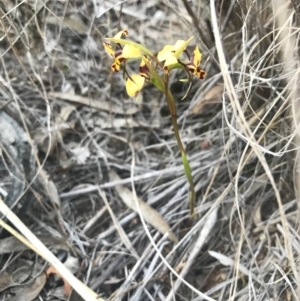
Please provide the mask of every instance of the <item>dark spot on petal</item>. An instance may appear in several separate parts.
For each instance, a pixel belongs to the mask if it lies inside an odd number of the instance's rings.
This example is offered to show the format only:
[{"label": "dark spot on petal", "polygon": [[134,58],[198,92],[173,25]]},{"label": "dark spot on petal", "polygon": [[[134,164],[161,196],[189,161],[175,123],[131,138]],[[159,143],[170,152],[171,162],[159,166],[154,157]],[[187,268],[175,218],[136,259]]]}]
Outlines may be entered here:
[{"label": "dark spot on petal", "polygon": [[146,78],[150,78],[149,75],[149,70],[147,66],[145,64],[144,66],[140,66],[139,69],[140,75]]},{"label": "dark spot on petal", "polygon": [[201,70],[197,72],[199,80],[200,79],[204,79],[206,75],[206,72],[203,70]]},{"label": "dark spot on petal", "polygon": [[116,52],[115,50],[114,57],[116,58],[122,55],[122,50],[117,50]]}]

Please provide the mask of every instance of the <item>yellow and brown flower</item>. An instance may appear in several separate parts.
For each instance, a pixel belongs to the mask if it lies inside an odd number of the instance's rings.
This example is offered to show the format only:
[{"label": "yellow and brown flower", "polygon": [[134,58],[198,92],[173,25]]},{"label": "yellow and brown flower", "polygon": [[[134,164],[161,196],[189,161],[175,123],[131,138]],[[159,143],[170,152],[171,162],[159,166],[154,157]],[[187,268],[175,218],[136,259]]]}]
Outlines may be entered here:
[{"label": "yellow and brown flower", "polygon": [[[176,68],[176,64],[179,64],[192,74],[196,76],[200,79],[203,79],[206,75],[205,71],[200,69],[201,58],[202,56],[200,52],[198,47],[196,46],[191,60],[186,49],[192,38],[191,38],[186,41],[182,40],[178,40],[174,45],[166,45],[158,54],[157,58],[160,62],[164,61],[164,71],[168,73],[171,68]],[[184,63],[179,57],[184,53],[186,53],[189,59],[188,63]]]},{"label": "yellow and brown flower", "polygon": [[194,75],[198,77],[199,79],[203,79],[206,75],[206,73],[205,71],[200,69],[200,66],[202,55],[199,50],[198,46],[196,46],[191,60],[186,64],[185,65],[186,69]]}]

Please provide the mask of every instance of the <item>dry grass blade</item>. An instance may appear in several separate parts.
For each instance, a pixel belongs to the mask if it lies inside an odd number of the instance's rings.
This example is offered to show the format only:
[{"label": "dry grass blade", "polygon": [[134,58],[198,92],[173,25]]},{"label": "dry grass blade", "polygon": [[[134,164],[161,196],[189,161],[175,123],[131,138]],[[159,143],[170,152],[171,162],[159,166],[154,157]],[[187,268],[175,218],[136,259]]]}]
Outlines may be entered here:
[{"label": "dry grass blade", "polygon": [[[222,265],[227,266],[235,267],[236,263],[230,258],[229,257],[217,252],[213,251],[209,251],[209,254],[213,257],[217,259]],[[237,267],[238,270],[245,275],[259,282],[258,278],[253,274],[247,268],[240,264]]]},{"label": "dry grass blade", "polygon": [[54,16],[49,16],[46,20],[47,24],[58,25],[62,24],[60,25],[67,27],[72,30],[81,34],[87,33],[89,28],[78,18],[76,19],[74,18]]},{"label": "dry grass blade", "polygon": [[[22,251],[30,249],[29,248],[29,247],[25,245],[15,237],[9,237],[0,240],[0,254],[8,254],[12,252],[18,252]],[[45,246],[55,249],[57,249],[69,251],[69,247],[66,241],[63,239],[53,237],[45,236],[37,236]]]},{"label": "dry grass blade", "polygon": [[[52,274],[54,274],[58,276],[63,280],[64,284],[64,295],[66,296],[70,296],[72,291],[72,288],[68,281],[61,275],[61,273],[52,266],[50,266],[46,271],[46,275],[48,276]],[[70,256],[68,258],[64,264],[72,273],[72,274],[76,274],[74,273],[78,272],[79,266],[79,261],[77,258]]]},{"label": "dry grass blade", "polygon": [[0,225],[3,227],[13,235],[19,239],[28,246],[45,260],[49,262],[54,268],[60,272],[64,279],[66,279],[70,284],[81,296],[85,301],[103,301],[103,299],[99,299],[97,294],[94,292],[74,276],[54,255],[21,221],[5,204],[0,198],[0,212],[5,215],[10,222],[24,235],[24,237],[0,220]]},{"label": "dry grass blade", "polygon": [[[294,272],[296,272],[291,246],[291,240],[287,226],[287,220],[283,209],[282,200],[273,175],[271,170],[262,152],[263,148],[258,144],[253,133],[248,124],[234,88],[233,82],[228,69],[222,44],[220,33],[218,26],[215,4],[213,0],[210,0],[212,22],[216,44],[217,52],[220,60],[220,64],[226,90],[232,106],[235,117],[236,116],[238,127],[241,131],[238,131],[231,126],[227,118],[226,119],[227,125],[238,135],[247,142],[247,145],[243,152],[241,160],[238,167],[235,183],[236,201],[238,194],[238,183],[239,175],[242,170],[243,161],[246,156],[247,149],[251,146],[253,151],[259,160],[267,175],[274,191],[281,214],[282,223],[286,231],[285,230],[286,235],[284,236],[285,246],[289,260],[290,261]],[[244,237],[244,227],[242,227],[242,233],[237,254],[237,266],[239,266],[240,252]],[[237,282],[237,276],[231,296],[233,299],[236,294]],[[243,223],[243,218],[239,210],[239,207],[237,207],[240,221]],[[238,275],[238,269],[235,274]],[[243,131],[244,135],[240,133]]]},{"label": "dry grass blade", "polygon": [[[63,142],[63,137],[69,132],[73,130],[75,125],[75,120],[68,121],[70,114],[77,108],[71,105],[67,105],[62,108],[60,113],[55,119],[55,123],[52,129],[52,136],[50,148],[50,154],[52,154],[57,148],[59,144]],[[49,146],[49,132],[42,127],[35,130],[35,132],[33,136],[38,148],[46,153]]]},{"label": "dry grass blade", "polygon": [[59,195],[57,189],[56,185],[50,180],[46,172],[42,169],[39,174],[38,177],[39,182],[43,185],[52,203],[59,208],[61,207],[61,203]]},{"label": "dry grass blade", "polygon": [[[0,289],[11,286],[0,293],[0,299],[7,299],[7,294],[13,286],[10,275],[18,286],[40,275],[45,258],[79,294],[73,289],[69,301],[96,300],[96,292],[105,300],[133,301],[148,300],[235,300],[239,301],[298,300],[299,282],[297,257],[300,253],[299,216],[299,144],[299,26],[300,6],[297,0],[235,1],[148,0],[22,1],[2,0],[0,6],[0,193],[5,203],[41,241],[35,241],[21,224],[18,233],[5,224],[8,215],[14,226],[19,224],[1,203],[2,225],[16,237],[2,238],[6,231],[0,229],[0,268]],[[111,74],[112,59],[108,58],[102,43],[103,39],[114,36],[121,29],[128,29],[131,39],[157,53],[166,46],[194,36],[185,54],[191,54],[197,44],[202,54],[201,66],[208,74],[203,81],[194,78],[189,95],[181,101],[188,85],[177,80],[185,75],[185,71],[173,70],[169,73],[169,84],[177,104],[178,124],[193,172],[197,196],[197,216],[193,223],[188,219],[187,200],[188,192],[166,102],[150,83],[145,85],[137,102],[126,95],[123,77],[138,72],[139,61],[127,60],[125,73]],[[63,288],[50,278],[38,298],[49,301],[65,299]],[[164,225],[160,232],[150,224],[154,219],[144,217],[145,202],[159,213]],[[64,267],[58,266],[69,252],[79,260],[72,276],[64,274]],[[78,274],[95,293],[74,278]],[[121,179],[110,177],[110,170],[116,170]],[[194,56],[182,55],[180,61],[194,60]],[[174,244],[167,238],[168,232],[173,238]]]},{"label": "dry grass blade", "polygon": [[[300,212],[299,203],[300,205],[300,178],[299,174],[300,158],[300,154],[299,149],[300,145],[299,126],[300,128],[299,101],[300,94],[299,89],[299,70],[295,65],[295,61],[297,61],[297,42],[294,36],[292,27],[289,21],[292,15],[291,11],[287,5],[278,0],[274,0],[273,3],[279,27],[280,38],[283,43],[281,48],[285,64],[284,67],[288,76],[287,80],[288,92],[288,98],[290,99],[293,117],[293,129],[295,133],[295,143],[297,147],[297,152],[294,170],[294,176],[295,190],[297,194],[298,204],[298,216]],[[298,295],[300,291],[300,278],[293,253],[291,242],[287,248],[290,264],[298,284]],[[284,237],[288,237],[292,241],[292,235],[287,227],[287,223],[283,223]]]},{"label": "dry grass blade", "polygon": [[219,105],[222,101],[221,100],[224,89],[224,87],[220,85],[215,85],[217,86],[212,87],[204,96],[197,101],[190,111],[190,114],[194,114],[195,115],[201,113],[206,108],[204,107],[209,107],[215,104],[219,103]]},{"label": "dry grass blade", "polygon": [[111,112],[118,114],[123,114],[130,115],[134,114],[138,111],[138,107],[132,106],[127,109],[123,109],[119,107],[113,106],[108,102],[100,101],[93,100],[82,96],[66,93],[50,92],[48,97],[58,98],[67,101],[86,106],[96,109]]},{"label": "dry grass blade", "polygon": [[[182,278],[186,278],[185,277],[190,270],[203,246],[209,237],[210,234],[216,222],[218,209],[215,209],[208,217],[192,250],[189,257],[185,263],[181,263],[183,264],[183,268],[180,275]],[[179,277],[174,284],[166,299],[164,300],[168,301],[172,300],[174,295],[177,291],[181,283],[181,279]]]},{"label": "dry grass blade", "polygon": [[139,257],[130,240],[116,218],[107,200],[105,193],[101,190],[99,188],[98,192],[105,204],[107,209],[110,214],[117,231],[119,234],[121,239],[124,244],[133,255],[137,258],[139,258]]},{"label": "dry grass blade", "polygon": [[[116,185],[115,188],[118,194],[122,200],[128,207],[136,212],[139,212],[138,205],[140,209],[144,220],[158,230],[160,233],[165,234],[167,233],[170,240],[177,243],[177,238],[171,229],[169,225],[161,215],[160,213],[159,213],[149,205],[139,198],[138,199],[138,204],[136,204],[135,198],[133,193],[129,189],[124,186],[120,185]],[[110,173],[110,181],[116,181],[120,180],[119,176],[112,170]]]}]

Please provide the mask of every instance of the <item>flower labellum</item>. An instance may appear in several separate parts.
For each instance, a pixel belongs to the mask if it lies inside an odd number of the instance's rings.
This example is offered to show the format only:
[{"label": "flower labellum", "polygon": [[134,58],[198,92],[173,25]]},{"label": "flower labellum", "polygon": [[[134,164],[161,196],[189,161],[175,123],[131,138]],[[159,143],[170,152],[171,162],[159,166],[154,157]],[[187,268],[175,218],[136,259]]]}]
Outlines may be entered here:
[{"label": "flower labellum", "polygon": [[143,87],[145,82],[145,78],[142,76],[138,74],[133,74],[127,79],[126,84],[126,88],[127,94],[131,97],[137,97],[139,93]]},{"label": "flower labellum", "polygon": [[139,72],[141,76],[147,79],[150,79],[149,70],[145,62],[146,60],[150,65],[151,63],[151,61],[145,56],[143,56],[142,60],[139,67]]}]

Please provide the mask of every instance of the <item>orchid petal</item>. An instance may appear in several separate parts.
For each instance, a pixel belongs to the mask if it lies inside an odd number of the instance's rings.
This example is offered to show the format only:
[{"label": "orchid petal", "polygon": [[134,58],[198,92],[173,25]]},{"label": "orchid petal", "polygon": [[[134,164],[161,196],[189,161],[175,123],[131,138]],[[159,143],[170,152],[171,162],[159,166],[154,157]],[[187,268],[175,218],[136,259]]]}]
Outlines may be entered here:
[{"label": "orchid petal", "polygon": [[138,74],[134,74],[129,78],[127,79],[126,84],[126,88],[127,94],[131,97],[137,97],[140,91],[143,87],[146,79]]},{"label": "orchid petal", "polygon": [[200,79],[202,79],[206,77],[206,72],[205,71],[200,69],[200,71],[198,68],[194,74]]},{"label": "orchid petal", "polygon": [[158,53],[157,58],[159,62],[164,61],[165,61],[164,66],[164,70],[168,72],[169,68],[168,69],[169,66],[177,64],[179,58],[185,50],[187,46],[190,42],[192,39],[192,37],[186,41],[182,40],[178,40],[175,44],[176,45],[167,45]]},{"label": "orchid petal", "polygon": [[150,79],[149,72],[150,72],[148,67],[145,62],[146,60],[148,64],[151,64],[151,62],[147,57],[143,56],[143,60],[142,58],[139,68],[139,72],[142,77]]},{"label": "orchid petal", "polygon": [[180,56],[186,48],[187,46],[193,38],[194,37],[192,37],[187,40],[188,41],[179,40],[175,43],[174,48],[175,51],[174,56],[177,58],[181,57]]},{"label": "orchid petal", "polygon": [[197,68],[200,64],[202,56],[202,55],[199,50],[198,46],[196,46],[194,51],[193,54],[193,60],[192,60],[195,67]]},{"label": "orchid petal", "polygon": [[168,57],[165,61],[164,67],[165,65],[165,67],[176,64],[178,61],[176,57],[175,56],[172,56]]},{"label": "orchid petal", "polygon": [[121,64],[120,63],[118,60],[115,60],[115,61],[111,66],[112,71],[114,72],[118,72],[120,69]]},{"label": "orchid petal", "polygon": [[158,53],[157,57],[158,61],[165,61],[171,54],[172,56],[172,51],[174,47],[175,46],[170,45],[167,45]]},{"label": "orchid petal", "polygon": [[114,52],[115,52],[112,47],[111,44],[104,41],[103,40],[103,45],[105,50],[108,54],[109,55],[112,57],[114,57]]},{"label": "orchid petal", "polygon": [[141,51],[139,51],[141,50],[135,47],[136,46],[129,45],[125,45],[122,52],[122,57],[125,58],[139,58],[143,55]]},{"label": "orchid petal", "polygon": [[128,30],[126,29],[124,30],[123,30],[117,33],[114,37],[114,38],[119,39],[125,36],[128,36]]}]

